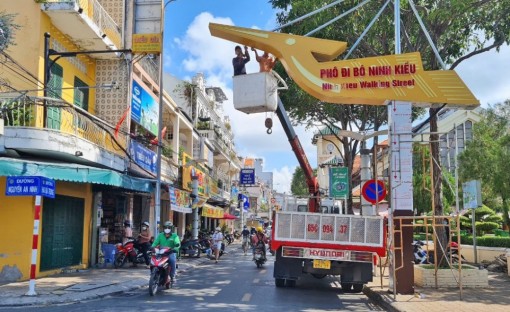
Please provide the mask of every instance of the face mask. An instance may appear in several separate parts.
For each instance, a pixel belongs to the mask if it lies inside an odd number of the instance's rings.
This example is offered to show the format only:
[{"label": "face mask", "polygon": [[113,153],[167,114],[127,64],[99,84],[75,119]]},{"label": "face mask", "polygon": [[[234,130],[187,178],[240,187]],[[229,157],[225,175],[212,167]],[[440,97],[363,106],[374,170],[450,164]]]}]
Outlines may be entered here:
[{"label": "face mask", "polygon": [[169,229],[164,229],[164,233],[166,234],[170,234],[171,232],[171,230]]},{"label": "face mask", "polygon": [[143,231],[147,230],[147,227],[142,227],[142,230],[145,230]]}]

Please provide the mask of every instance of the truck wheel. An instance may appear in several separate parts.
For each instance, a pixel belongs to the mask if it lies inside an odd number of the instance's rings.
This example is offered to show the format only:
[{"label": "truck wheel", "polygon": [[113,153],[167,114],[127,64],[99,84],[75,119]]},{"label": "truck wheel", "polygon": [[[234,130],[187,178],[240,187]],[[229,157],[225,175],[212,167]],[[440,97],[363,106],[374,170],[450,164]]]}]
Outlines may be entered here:
[{"label": "truck wheel", "polygon": [[284,287],[285,285],[285,279],[276,278],[275,281],[276,288],[277,287]]},{"label": "truck wheel", "polygon": [[321,274],[314,273],[310,274],[315,278],[320,279],[322,279],[326,277],[328,275],[326,274]]},{"label": "truck wheel", "polygon": [[360,284],[356,283],[352,285],[353,291],[355,293],[359,293],[363,291],[364,284]]},{"label": "truck wheel", "polygon": [[292,280],[288,279],[286,281],[286,286],[289,287],[295,287],[296,283],[296,280]]},{"label": "truck wheel", "polygon": [[344,292],[349,292],[351,289],[353,285],[352,283],[342,283],[341,281],[341,287]]}]

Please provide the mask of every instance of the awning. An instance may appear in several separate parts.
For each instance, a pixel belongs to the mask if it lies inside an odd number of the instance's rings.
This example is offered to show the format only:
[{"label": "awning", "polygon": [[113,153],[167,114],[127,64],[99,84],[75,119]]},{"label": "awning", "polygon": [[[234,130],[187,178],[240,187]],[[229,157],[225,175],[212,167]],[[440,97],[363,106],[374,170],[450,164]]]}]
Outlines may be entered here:
[{"label": "awning", "polygon": [[202,216],[207,217],[221,219],[224,217],[224,210],[221,208],[213,206],[208,204],[204,204],[202,208]]},{"label": "awning", "polygon": [[119,187],[140,192],[152,193],[154,180],[148,179],[144,179],[130,176],[112,170],[99,168],[71,163],[36,161],[32,161],[13,158],[0,158],[0,176],[42,176],[56,180],[83,183],[101,184]]},{"label": "awning", "polygon": [[238,218],[237,217],[228,213],[224,213],[224,215],[222,219],[230,220],[234,220]]}]

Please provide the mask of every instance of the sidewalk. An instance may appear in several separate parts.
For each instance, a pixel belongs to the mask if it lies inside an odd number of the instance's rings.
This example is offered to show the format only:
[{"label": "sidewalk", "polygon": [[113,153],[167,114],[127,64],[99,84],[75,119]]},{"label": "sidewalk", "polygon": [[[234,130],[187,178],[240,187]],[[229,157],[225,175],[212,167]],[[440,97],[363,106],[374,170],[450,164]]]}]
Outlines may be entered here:
[{"label": "sidewalk", "polygon": [[[149,274],[149,270],[143,265],[138,265],[138,267],[131,267],[129,262],[123,269],[115,269],[111,266],[104,268],[95,268],[61,273],[57,275],[36,279],[36,288],[37,296],[27,296],[25,295],[28,290],[28,281],[22,282],[17,282],[0,285],[0,307],[27,306],[32,305],[36,306],[69,303],[103,297],[133,290],[148,286]],[[184,272],[203,263],[212,262],[204,254],[199,258],[193,258],[183,257],[178,262],[177,277]],[[232,250],[238,245],[234,245],[227,247],[226,251],[232,254]],[[228,254],[222,257],[228,257]]]},{"label": "sidewalk", "polygon": [[388,281],[387,272],[383,279],[383,287],[381,288],[380,276],[374,277],[374,281],[366,286],[363,292],[370,298],[379,304],[388,311],[425,312],[459,311],[466,312],[478,312],[483,311],[498,312],[509,311],[510,307],[510,278],[507,274],[489,272],[489,288],[463,288],[462,299],[460,301],[460,293],[458,288],[415,288],[415,295],[403,295],[397,294],[395,300],[392,292],[388,292]]}]

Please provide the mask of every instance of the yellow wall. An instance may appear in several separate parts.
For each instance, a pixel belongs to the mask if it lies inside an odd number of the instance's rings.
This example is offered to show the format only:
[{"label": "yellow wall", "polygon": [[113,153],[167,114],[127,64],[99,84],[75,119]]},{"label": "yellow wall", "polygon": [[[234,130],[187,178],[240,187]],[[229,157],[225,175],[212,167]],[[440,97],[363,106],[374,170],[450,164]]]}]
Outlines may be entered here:
[{"label": "yellow wall", "polygon": [[[6,177],[0,177],[0,220],[4,221],[0,227],[0,273],[8,265],[12,268],[14,265],[22,275],[21,279],[26,280],[29,278],[32,245],[32,241],[34,210],[34,197],[30,196],[10,197],[5,196]],[[90,184],[73,183],[60,181],[56,181],[56,194],[80,198],[84,198],[84,223],[83,238],[82,265],[77,267],[84,268],[89,264],[89,257],[91,230],[92,198],[92,190]],[[42,228],[44,224],[42,217],[42,210],[44,210],[44,198],[43,200],[41,214],[41,223],[39,233],[39,238],[38,265],[40,262],[40,252]],[[37,272],[37,277],[47,276],[59,272],[59,270],[54,270],[39,272],[39,266]]]},{"label": "yellow wall", "polygon": [[[15,32],[15,45],[10,46],[6,52],[38,79],[42,83],[38,86],[14,75],[8,78],[14,87],[20,90],[29,89],[40,89],[44,80],[43,70],[44,66],[44,33],[49,32],[52,38],[57,40],[69,51],[80,51],[80,49],[72,43],[71,39],[65,35],[51,23],[51,19],[40,9],[40,5],[33,0],[18,0],[14,1],[0,1],[0,11],[4,10],[7,12],[17,14],[14,22],[22,27]],[[76,57],[87,66],[87,73],[83,73],[79,69],[69,62],[68,58],[60,58],[56,63],[63,67],[64,76],[63,88],[74,87],[74,77],[77,77],[90,86],[95,86],[96,66],[95,60],[85,55]],[[95,113],[95,89],[89,89],[89,112]],[[63,97],[68,103],[73,103],[74,92],[71,88],[70,90],[62,90]],[[76,24],[69,27],[78,27],[85,24]],[[38,95],[42,96],[42,90]]]}]

